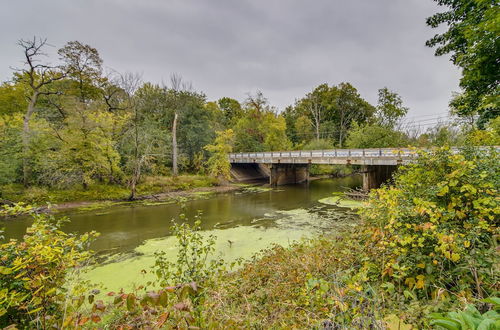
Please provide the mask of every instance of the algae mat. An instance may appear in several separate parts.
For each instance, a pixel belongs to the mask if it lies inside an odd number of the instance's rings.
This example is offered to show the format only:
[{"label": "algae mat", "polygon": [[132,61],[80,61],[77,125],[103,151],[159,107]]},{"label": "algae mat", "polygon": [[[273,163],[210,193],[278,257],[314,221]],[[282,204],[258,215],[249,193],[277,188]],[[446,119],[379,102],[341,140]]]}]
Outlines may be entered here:
[{"label": "algae mat", "polygon": [[[263,218],[255,219],[254,226],[241,226],[230,228],[204,231],[203,235],[213,235],[217,237],[214,256],[220,256],[228,263],[239,258],[248,259],[258,252],[275,244],[286,246],[293,242],[332,228],[339,219],[339,214],[328,210],[321,210],[321,208],[309,209],[300,209],[285,211],[278,211]],[[94,283],[103,285],[106,290],[117,291],[122,288],[128,290],[155,279],[154,275],[150,271],[154,263],[154,252],[164,250],[171,261],[175,261],[177,252],[176,239],[170,236],[165,238],[148,240],[138,247],[131,253],[114,255],[109,262],[91,269],[84,275],[84,279],[89,280]]]}]

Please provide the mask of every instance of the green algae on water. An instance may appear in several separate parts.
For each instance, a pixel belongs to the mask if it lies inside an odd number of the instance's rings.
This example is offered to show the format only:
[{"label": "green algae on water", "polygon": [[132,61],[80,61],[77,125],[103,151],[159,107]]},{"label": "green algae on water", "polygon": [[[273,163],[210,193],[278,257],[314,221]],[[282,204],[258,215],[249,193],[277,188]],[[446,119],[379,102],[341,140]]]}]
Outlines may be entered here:
[{"label": "green algae on water", "polygon": [[[141,245],[135,249],[131,257],[118,258],[119,262],[112,262],[101,265],[89,270],[84,276],[86,280],[103,285],[108,290],[117,291],[123,288],[128,290],[142,283],[155,280],[155,276],[150,271],[155,261],[154,252],[159,251],[166,251],[168,260],[175,261],[178,249],[175,237],[170,236],[165,238],[147,240]],[[310,228],[267,228],[256,226],[241,226],[232,228],[204,231],[203,235],[214,234],[217,238],[213,257],[222,257],[227,263],[240,258],[248,259],[260,251],[276,244],[286,246],[293,242],[309,236],[313,233]]]},{"label": "green algae on water", "polygon": [[323,204],[332,205],[345,208],[356,209],[360,208],[365,207],[365,203],[366,202],[349,199],[341,195],[337,194],[333,196],[320,199],[319,202]]}]

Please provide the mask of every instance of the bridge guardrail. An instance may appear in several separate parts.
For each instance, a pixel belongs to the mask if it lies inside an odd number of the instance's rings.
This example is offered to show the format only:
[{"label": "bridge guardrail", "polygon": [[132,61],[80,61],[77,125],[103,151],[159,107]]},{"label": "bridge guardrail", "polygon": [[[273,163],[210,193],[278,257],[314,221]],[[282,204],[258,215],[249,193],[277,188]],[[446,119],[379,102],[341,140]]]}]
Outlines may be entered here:
[{"label": "bridge guardrail", "polygon": [[[406,159],[416,157],[418,151],[427,151],[432,149],[426,148],[413,149],[411,148],[369,148],[365,149],[340,149],[318,150],[296,151],[285,151],[263,152],[235,153],[230,154],[230,159],[253,158],[253,159],[272,158],[300,158],[304,157],[315,158],[323,157],[332,158],[389,158]],[[452,150],[455,153],[459,152],[460,148],[453,147]],[[492,147],[477,147],[484,151]],[[495,146],[496,151],[500,151],[500,146]]]}]

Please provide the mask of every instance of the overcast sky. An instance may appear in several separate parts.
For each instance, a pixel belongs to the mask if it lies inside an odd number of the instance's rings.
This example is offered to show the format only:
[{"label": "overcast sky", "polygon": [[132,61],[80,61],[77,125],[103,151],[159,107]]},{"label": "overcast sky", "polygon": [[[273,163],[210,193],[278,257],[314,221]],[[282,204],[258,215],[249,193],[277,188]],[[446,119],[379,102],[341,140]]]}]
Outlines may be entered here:
[{"label": "overcast sky", "polygon": [[194,88],[205,93],[210,101],[226,95],[242,101],[248,92],[261,90],[271,103],[281,109],[290,104],[320,83],[337,84],[344,81],[352,83],[366,100],[376,104],[378,89],[385,86],[400,93],[410,110],[410,117],[439,115],[447,112],[447,105],[453,91],[458,91],[459,72],[446,57],[436,58],[432,49],[425,47],[425,41],[436,32],[425,25],[425,18],[440,10],[432,0],[87,0],[0,0],[0,81],[10,80],[12,71],[9,67],[19,65],[23,55],[15,41],[34,36],[46,37],[54,47],[53,52],[71,40],[78,40],[98,49],[106,67],[122,72],[142,73],[144,80],[167,83],[172,72],[178,73],[193,84]]}]

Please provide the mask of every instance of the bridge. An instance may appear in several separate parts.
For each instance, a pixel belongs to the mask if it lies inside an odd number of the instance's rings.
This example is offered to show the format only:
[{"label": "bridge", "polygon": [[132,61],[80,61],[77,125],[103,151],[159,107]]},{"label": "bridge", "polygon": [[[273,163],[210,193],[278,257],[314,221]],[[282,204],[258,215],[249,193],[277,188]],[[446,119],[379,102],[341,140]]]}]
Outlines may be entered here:
[{"label": "bridge", "polygon": [[367,191],[378,187],[389,178],[398,166],[412,161],[418,155],[414,149],[402,148],[379,148],[375,149],[343,149],[299,151],[258,152],[242,153],[233,153],[229,155],[233,176],[238,180],[264,178],[269,178],[269,183],[273,186],[309,181],[309,168],[311,164],[325,164],[362,165],[363,189]]}]

